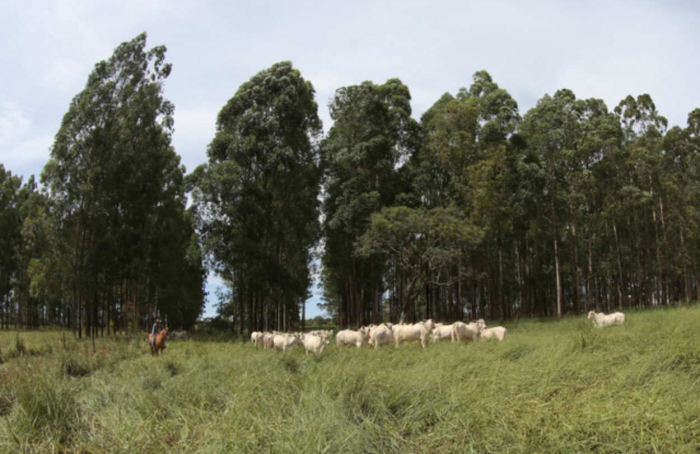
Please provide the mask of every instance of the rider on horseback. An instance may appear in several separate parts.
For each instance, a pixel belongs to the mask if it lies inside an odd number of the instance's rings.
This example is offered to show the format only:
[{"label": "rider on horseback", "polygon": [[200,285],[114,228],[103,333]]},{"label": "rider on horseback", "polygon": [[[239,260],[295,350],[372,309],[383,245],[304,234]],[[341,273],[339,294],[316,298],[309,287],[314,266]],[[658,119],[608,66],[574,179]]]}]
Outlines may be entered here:
[{"label": "rider on horseback", "polygon": [[156,336],[159,334],[162,328],[161,326],[161,322],[160,318],[157,317],[154,324],[152,328],[151,337],[151,347],[153,348],[155,345]]}]

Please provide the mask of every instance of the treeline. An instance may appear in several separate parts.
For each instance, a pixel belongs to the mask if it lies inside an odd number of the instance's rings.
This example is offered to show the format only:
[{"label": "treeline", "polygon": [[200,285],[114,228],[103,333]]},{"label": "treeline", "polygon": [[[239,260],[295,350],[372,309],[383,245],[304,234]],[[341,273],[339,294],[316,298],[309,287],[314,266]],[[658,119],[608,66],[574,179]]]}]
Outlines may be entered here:
[{"label": "treeline", "polygon": [[35,326],[52,322],[92,333],[147,325],[155,314],[166,315],[170,323],[189,327],[203,310],[205,264],[223,279],[227,288],[219,294],[219,314],[232,320],[237,331],[298,329],[303,322],[314,272],[320,274],[326,309],[341,326],[404,320],[532,317],[657,305],[700,299],[700,108],[689,113],[687,126],[670,128],[648,95],[626,97],[611,112],[601,99],[579,99],[566,88],[545,96],[522,117],[517,102],[484,71],[476,72],[470,87],[443,96],[417,120],[412,117],[410,89],[398,79],[339,88],[329,105],[333,126],[324,135],[312,84],[289,62],[277,63],[245,82],[219,112],[215,136],[207,148],[208,161],[186,177],[171,143],[174,106],[163,97],[163,83],[170,73],[163,46],[145,51],[145,34],[120,46],[110,60],[98,64],[62,122],[39,186],[31,178],[24,186],[16,176],[2,170],[2,232],[0,280],[3,325]]},{"label": "treeline", "polygon": [[327,135],[321,137],[313,89],[289,63],[279,63],[245,83],[219,114],[216,137],[209,147],[209,163],[197,169],[192,181],[200,228],[217,270],[229,288],[220,295],[219,313],[233,318],[239,329],[291,329],[301,324],[314,260],[309,251],[316,244],[326,309],[342,327],[389,320],[500,318],[562,315],[592,309],[605,311],[700,299],[699,222],[700,109],[690,113],[687,128],[669,127],[648,95],[626,98],[611,112],[600,99],[577,99],[569,89],[546,95],[522,118],[516,101],[484,71],[477,72],[470,87],[443,96],[416,121],[412,118],[410,90],[397,78],[380,85],[369,82],[338,89],[329,106],[333,124]]},{"label": "treeline", "polygon": [[171,327],[191,327],[204,308],[206,270],[203,265],[203,255],[192,212],[186,208],[184,169],[171,144],[174,106],[163,97],[163,84],[172,68],[165,60],[165,46],[146,50],[146,34],[117,47],[111,58],[96,65],[84,89],[72,101],[51,148],[51,156],[41,175],[41,187],[32,176],[23,186],[21,179],[0,165],[0,230],[0,323],[4,328],[12,326],[30,328],[53,325],[71,328],[77,336],[94,336],[144,328],[159,314]]},{"label": "treeline", "polygon": [[689,114],[687,128],[669,127],[649,95],[629,96],[611,111],[600,99],[578,99],[566,88],[545,96],[521,118],[516,101],[484,71],[477,72],[470,87],[441,97],[416,123],[411,118],[409,89],[396,79],[379,86],[370,83],[339,89],[330,106],[334,124],[320,147],[325,166],[323,281],[327,310],[336,315],[341,325],[356,325],[388,318],[392,320],[495,318],[554,316],[594,309],[607,311],[700,299],[700,212],[700,108]]}]

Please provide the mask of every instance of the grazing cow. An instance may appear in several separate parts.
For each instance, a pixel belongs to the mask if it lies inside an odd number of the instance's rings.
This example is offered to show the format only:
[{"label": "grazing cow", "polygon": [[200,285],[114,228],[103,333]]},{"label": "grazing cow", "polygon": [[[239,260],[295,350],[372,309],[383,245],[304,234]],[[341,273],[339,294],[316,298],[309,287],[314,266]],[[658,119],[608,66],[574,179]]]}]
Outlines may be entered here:
[{"label": "grazing cow", "polygon": [[283,333],[281,334],[276,334],[273,341],[274,343],[274,348],[278,351],[285,352],[298,345],[301,345],[302,343],[298,335],[294,334],[287,334]]},{"label": "grazing cow", "polygon": [[434,343],[438,341],[444,340],[448,340],[452,339],[452,335],[453,325],[445,325],[441,323],[437,323],[435,327],[431,334]]},{"label": "grazing cow", "polygon": [[411,325],[393,325],[392,328],[396,347],[398,347],[401,342],[411,342],[420,340],[422,348],[426,348],[427,340],[435,326],[431,318],[425,322],[421,322]]},{"label": "grazing cow", "polygon": [[497,339],[499,341],[503,341],[507,333],[506,327],[497,327],[485,329],[480,336],[480,340],[484,341],[493,339]]},{"label": "grazing cow", "polygon": [[[266,337],[267,336],[271,334],[269,333],[261,332],[260,331],[254,340],[256,350],[257,349],[261,346],[265,349],[267,349],[267,347],[265,343]],[[252,339],[252,334],[251,337]]]},{"label": "grazing cow", "polygon": [[486,327],[481,319],[476,322],[466,324],[462,322],[456,322],[451,326],[453,326],[452,337],[452,341],[473,340],[477,340]]},{"label": "grazing cow", "polygon": [[618,312],[607,315],[603,313],[597,313],[593,311],[590,311],[587,318],[592,321],[593,326],[600,327],[600,328],[617,324],[621,325],[625,323],[625,316],[622,312]]},{"label": "grazing cow", "polygon": [[276,334],[274,333],[264,333],[262,343],[263,341],[263,346],[265,350],[272,349],[274,348],[274,338]]},{"label": "grazing cow", "polygon": [[341,346],[355,346],[359,348],[367,344],[369,337],[369,328],[363,327],[357,331],[349,330],[345,330],[339,331],[336,335],[336,345],[340,347]]},{"label": "grazing cow", "polygon": [[264,336],[264,333],[255,331],[251,333],[251,342],[255,345],[256,349],[257,349],[259,345],[258,340],[260,337]]},{"label": "grazing cow", "polygon": [[380,325],[371,327],[369,336],[370,340],[370,344],[374,346],[376,351],[380,345],[386,344],[390,344],[394,342],[394,337],[392,328],[392,324],[382,324]]},{"label": "grazing cow", "polygon": [[309,351],[315,354],[320,354],[323,350],[330,342],[322,337],[318,335],[310,334],[303,334],[301,337],[304,346],[305,352],[308,356]]}]

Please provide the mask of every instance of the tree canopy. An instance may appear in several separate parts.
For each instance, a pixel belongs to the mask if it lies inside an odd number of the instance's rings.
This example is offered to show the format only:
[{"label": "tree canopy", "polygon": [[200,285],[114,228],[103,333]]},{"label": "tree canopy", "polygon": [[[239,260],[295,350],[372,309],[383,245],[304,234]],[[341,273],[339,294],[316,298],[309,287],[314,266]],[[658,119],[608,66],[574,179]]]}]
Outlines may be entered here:
[{"label": "tree canopy", "polygon": [[206,273],[211,269],[225,284],[217,294],[219,316],[241,334],[255,329],[303,329],[306,304],[314,278],[321,282],[324,308],[340,326],[429,318],[448,321],[460,319],[556,316],[583,311],[655,306],[700,299],[700,108],[689,113],[687,125],[670,126],[648,93],[624,98],[611,111],[600,98],[580,99],[568,88],[545,95],[522,116],[517,101],[485,71],[477,71],[467,87],[443,95],[417,119],[413,118],[410,89],[397,77],[380,84],[369,81],[338,88],[329,104],[332,125],[324,134],[312,85],[290,61],[274,64],[241,85],[221,108],[205,162],[187,176],[172,143],[174,105],[165,98],[165,82],[172,71],[163,45],[147,50],[145,33],[120,45],[109,59],[96,64],[83,90],[74,97],[58,131],[39,183],[33,176],[24,181],[0,164],[0,322],[4,327],[55,324],[71,327],[78,336],[142,328],[161,315],[172,325],[189,328],[203,311]]}]

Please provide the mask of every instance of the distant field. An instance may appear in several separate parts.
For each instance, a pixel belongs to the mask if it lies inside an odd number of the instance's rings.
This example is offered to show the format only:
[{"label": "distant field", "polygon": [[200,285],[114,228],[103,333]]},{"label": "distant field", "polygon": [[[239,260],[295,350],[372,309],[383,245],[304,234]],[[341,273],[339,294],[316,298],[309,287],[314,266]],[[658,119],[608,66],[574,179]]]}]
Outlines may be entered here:
[{"label": "distant field", "polygon": [[696,453],[700,451],[700,307],[628,313],[626,326],[594,330],[584,316],[556,321],[526,321],[507,323],[508,336],[504,342],[430,345],[425,351],[417,344],[379,350],[329,347],[320,357],[306,357],[302,348],[286,354],[255,350],[251,344],[215,338],[171,342],[164,356],[152,359],[142,338],[98,339],[96,356],[87,340],[79,342],[58,332],[20,332],[1,332],[0,347],[4,361],[0,369],[0,452],[148,453],[552,453]]}]

